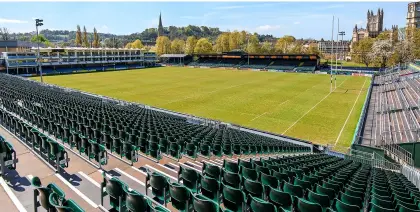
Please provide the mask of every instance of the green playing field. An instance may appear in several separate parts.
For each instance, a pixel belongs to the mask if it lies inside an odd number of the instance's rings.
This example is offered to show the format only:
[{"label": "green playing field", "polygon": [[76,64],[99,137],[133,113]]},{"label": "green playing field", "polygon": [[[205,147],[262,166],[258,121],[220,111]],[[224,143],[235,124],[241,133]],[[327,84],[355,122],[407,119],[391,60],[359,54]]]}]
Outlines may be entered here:
[{"label": "green playing field", "polygon": [[311,141],[315,143],[333,145],[337,151],[344,151],[350,144],[358,121],[371,79],[367,77],[345,76],[337,76],[337,89],[330,93],[330,75],[317,74],[285,73],[240,71],[213,69],[201,69],[178,67],[164,67],[135,70],[93,73],[44,77],[45,82],[129,101],[141,103],[157,107],[237,124]]}]

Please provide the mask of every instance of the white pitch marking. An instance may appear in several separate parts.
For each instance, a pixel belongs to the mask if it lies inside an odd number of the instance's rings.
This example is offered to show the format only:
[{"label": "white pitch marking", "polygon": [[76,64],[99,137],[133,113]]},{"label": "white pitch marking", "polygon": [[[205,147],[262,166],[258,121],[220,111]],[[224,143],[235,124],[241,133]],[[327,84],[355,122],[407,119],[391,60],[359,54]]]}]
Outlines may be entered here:
[{"label": "white pitch marking", "polygon": [[58,178],[72,190],[88,203],[93,207],[96,208],[98,208],[98,205],[91,200],[81,192],[65,179],[59,174],[57,174],[59,173],[55,174]]},{"label": "white pitch marking", "polygon": [[12,201],[15,206],[19,211],[20,212],[27,212],[27,210],[25,208],[13,192],[7,184],[5,180],[1,177],[0,179],[0,183],[6,193]]},{"label": "white pitch marking", "polygon": [[[327,95],[311,108],[297,120],[288,128],[280,135],[283,135],[295,125],[303,118],[319,105],[321,103],[330,95],[337,89],[334,89],[333,92],[329,92]],[[341,86],[348,78],[346,78],[337,88]]]},{"label": "white pitch marking", "polygon": [[361,88],[357,97],[348,115],[342,128],[341,129],[339,134],[334,145],[335,147],[337,144],[337,143],[339,140],[346,125],[349,119],[356,104],[359,98],[363,88],[365,84],[367,79],[365,79],[364,83]]},{"label": "white pitch marking", "polygon": [[81,172],[78,172],[80,175],[89,181],[94,185],[99,188],[100,188],[100,184],[94,180],[86,174],[80,171]]},{"label": "white pitch marking", "polygon": [[145,166],[151,169],[164,175],[176,181],[178,181],[178,179],[172,176],[167,174],[167,173],[161,171],[149,165],[147,165]]},{"label": "white pitch marking", "polygon": [[144,185],[146,184],[140,181],[134,177],[123,171],[118,168],[115,168],[116,171],[124,175],[134,181],[142,185],[142,186],[146,186]]}]

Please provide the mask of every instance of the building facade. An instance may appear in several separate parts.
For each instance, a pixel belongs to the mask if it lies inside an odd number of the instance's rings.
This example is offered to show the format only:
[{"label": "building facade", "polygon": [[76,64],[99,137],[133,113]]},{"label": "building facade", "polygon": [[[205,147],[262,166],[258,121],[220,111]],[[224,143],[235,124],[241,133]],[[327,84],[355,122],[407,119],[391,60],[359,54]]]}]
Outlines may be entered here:
[{"label": "building facade", "polygon": [[318,44],[318,50],[324,54],[331,54],[334,47],[334,54],[337,53],[338,53],[341,55],[346,55],[350,50],[350,42],[348,41],[338,41],[340,42],[332,41],[334,42],[328,41],[319,41]]},{"label": "building facade", "polygon": [[[151,52],[145,52],[139,49],[90,48],[40,48],[40,63],[44,74],[64,73],[68,73],[80,71],[99,71],[125,69],[144,68],[142,67],[154,66],[158,60],[156,54]],[[3,52],[2,56],[5,62],[6,72],[13,74],[38,74],[37,52],[37,48],[33,48],[28,52]]]},{"label": "building facade", "polygon": [[373,11],[369,10],[368,9],[367,16],[367,22],[366,29],[360,28],[356,25],[353,30],[352,38],[352,42],[357,42],[363,39],[368,37],[375,38],[382,32],[383,32],[383,22],[384,14],[383,9],[378,9],[378,11],[376,15],[373,14]]},{"label": "building facade", "polygon": [[420,2],[412,2],[408,4],[407,21],[406,27],[409,28],[413,27],[418,28],[420,28]]},{"label": "building facade", "polygon": [[[37,43],[28,42],[22,41],[12,40],[9,40],[5,41],[0,41],[0,57],[2,54],[2,52],[26,52],[31,50],[31,48],[36,47],[37,47]],[[45,45],[41,43],[40,46],[40,47],[44,47]]]}]

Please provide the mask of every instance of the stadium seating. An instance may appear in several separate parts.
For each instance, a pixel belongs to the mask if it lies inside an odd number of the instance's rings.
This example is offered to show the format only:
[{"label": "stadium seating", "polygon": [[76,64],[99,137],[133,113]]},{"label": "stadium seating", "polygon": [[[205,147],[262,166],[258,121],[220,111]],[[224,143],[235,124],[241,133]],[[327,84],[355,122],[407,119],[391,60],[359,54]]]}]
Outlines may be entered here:
[{"label": "stadium seating", "polygon": [[71,199],[65,199],[65,194],[55,183],[51,183],[44,187],[41,183],[40,179],[37,177],[33,177],[31,180],[31,184],[34,188],[34,211],[37,212],[40,206],[48,211],[58,211],[63,212],[67,211],[78,212],[84,212],[84,210]]},{"label": "stadium seating", "polygon": [[[178,177],[178,182],[172,182],[160,173],[147,171],[146,195],[150,186],[152,190],[152,195],[142,196],[142,199],[150,201],[154,200],[163,208],[170,203],[175,209],[183,211],[187,209],[197,211],[300,211],[305,212],[322,211],[337,211],[341,212],[364,211],[419,211],[418,204],[420,193],[417,188],[400,173],[379,169],[347,159],[343,159],[323,154],[308,154],[296,156],[292,155],[273,158],[254,158],[250,160],[239,160],[235,162],[225,159],[222,168],[204,162],[201,174],[190,168],[181,168]],[[121,187],[121,191],[127,190],[127,185],[116,178],[109,180],[104,178],[104,185],[110,193],[112,190],[109,181],[115,181],[115,187]],[[262,166],[261,171],[268,167],[268,172],[264,171],[251,174],[258,166]],[[278,178],[276,173],[281,173],[292,177]],[[121,207],[116,202],[114,208]],[[115,202],[118,198],[110,201]],[[122,204],[121,208],[127,207]]]},{"label": "stadium seating", "polygon": [[[36,130],[45,130],[47,134],[62,139],[63,142],[67,142],[81,154],[84,154],[102,164],[106,163],[106,151],[119,156],[132,163],[138,160],[137,154],[138,150],[143,154],[153,158],[160,159],[161,153],[170,155],[175,158],[179,158],[185,155],[195,158],[200,147],[200,153],[207,155],[212,154],[216,156],[238,154],[241,148],[251,149],[250,154],[265,154],[275,152],[308,152],[310,148],[229,128],[216,128],[188,123],[184,118],[140,107],[134,104],[120,105],[116,102],[103,102],[101,98],[94,97],[76,92],[68,92],[61,88],[49,86],[43,86],[38,83],[3,74],[0,78],[0,98],[7,100],[2,102],[6,111],[6,115],[14,127],[15,123],[26,124],[20,121],[25,121]],[[27,144],[46,154],[49,146],[56,146],[60,149],[60,145],[46,138],[43,133],[33,132],[37,139],[28,139]],[[21,116],[22,120],[17,118],[9,113]],[[50,149],[56,151],[55,147]]]}]

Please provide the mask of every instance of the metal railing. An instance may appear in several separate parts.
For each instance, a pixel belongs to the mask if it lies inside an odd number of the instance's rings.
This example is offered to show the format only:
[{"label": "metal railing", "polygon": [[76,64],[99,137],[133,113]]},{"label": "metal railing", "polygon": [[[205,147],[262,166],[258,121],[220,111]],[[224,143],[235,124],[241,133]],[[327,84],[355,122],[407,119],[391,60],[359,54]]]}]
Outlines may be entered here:
[{"label": "metal railing", "polygon": [[420,189],[420,171],[411,166],[403,165],[402,165],[401,169],[401,173],[410,181],[418,188]]},{"label": "metal railing", "polygon": [[389,143],[384,143],[381,147],[385,150],[385,154],[387,154],[391,156],[391,157],[393,156],[397,158],[398,162],[403,163],[410,166],[413,166],[414,163],[413,162],[412,154],[395,143],[391,143],[387,142]]},{"label": "metal railing", "polygon": [[362,163],[367,165],[371,165],[373,167],[384,169],[396,172],[401,172],[401,165],[399,164],[393,163],[388,161],[384,159],[374,159],[370,158],[370,159],[363,157],[352,155],[347,155],[346,154],[345,159],[353,160],[353,161]]}]

